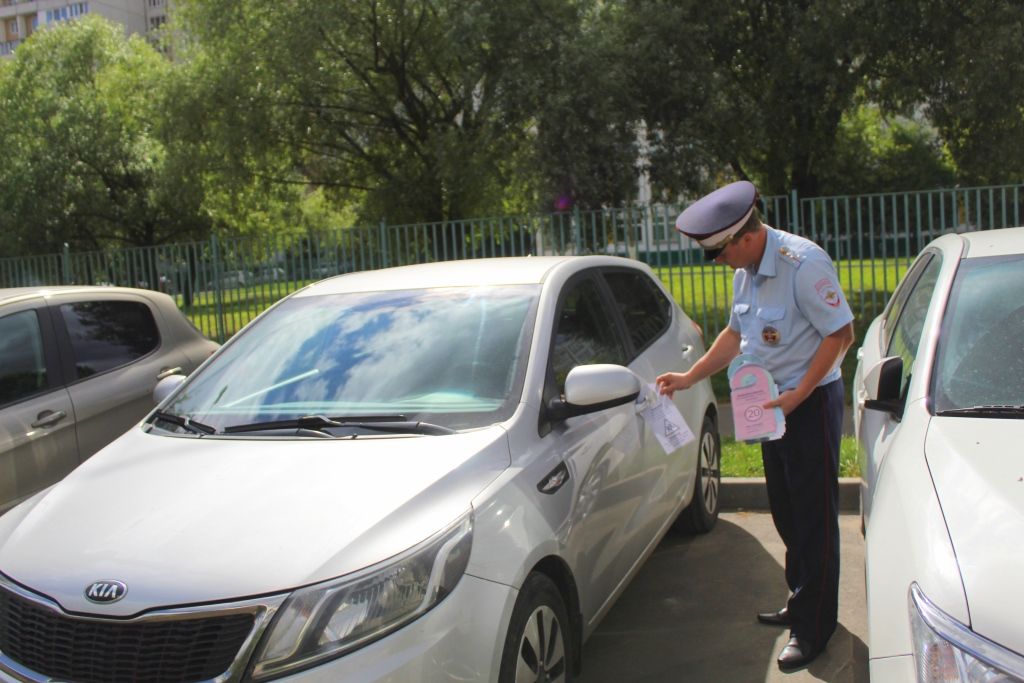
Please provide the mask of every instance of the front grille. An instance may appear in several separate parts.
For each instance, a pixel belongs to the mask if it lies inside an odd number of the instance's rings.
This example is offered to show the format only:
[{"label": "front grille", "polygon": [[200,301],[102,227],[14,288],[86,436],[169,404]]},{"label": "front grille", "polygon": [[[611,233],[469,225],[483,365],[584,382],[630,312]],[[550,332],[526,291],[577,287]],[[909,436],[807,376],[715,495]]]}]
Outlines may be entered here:
[{"label": "front grille", "polygon": [[0,589],[0,651],[10,659],[36,672],[53,678],[81,683],[136,682],[186,683],[214,678],[229,668],[254,625],[254,615],[245,613],[192,618],[129,622],[87,620],[57,613],[9,591]]}]

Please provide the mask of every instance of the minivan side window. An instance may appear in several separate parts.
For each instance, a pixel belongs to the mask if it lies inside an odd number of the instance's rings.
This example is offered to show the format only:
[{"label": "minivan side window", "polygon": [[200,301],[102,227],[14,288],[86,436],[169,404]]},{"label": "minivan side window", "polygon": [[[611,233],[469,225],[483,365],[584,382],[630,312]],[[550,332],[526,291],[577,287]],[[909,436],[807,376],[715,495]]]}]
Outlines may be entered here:
[{"label": "minivan side window", "polygon": [[0,406],[18,401],[48,389],[48,381],[42,336],[36,310],[27,310],[0,317]]},{"label": "minivan side window", "polygon": [[578,365],[601,363],[623,364],[627,361],[624,345],[616,331],[616,327],[594,280],[586,278],[574,286],[564,295],[557,323],[552,354],[552,366],[559,393],[564,393],[564,384],[569,371]]},{"label": "minivan side window", "polygon": [[639,353],[654,341],[671,323],[671,304],[664,295],[645,274],[637,272],[617,271],[611,271],[603,273],[628,331],[635,352]]},{"label": "minivan side window", "polygon": [[59,307],[70,338],[77,378],[85,378],[129,363],[151,352],[159,346],[159,335],[155,321],[149,307],[143,303],[127,301],[100,301],[65,304]]}]

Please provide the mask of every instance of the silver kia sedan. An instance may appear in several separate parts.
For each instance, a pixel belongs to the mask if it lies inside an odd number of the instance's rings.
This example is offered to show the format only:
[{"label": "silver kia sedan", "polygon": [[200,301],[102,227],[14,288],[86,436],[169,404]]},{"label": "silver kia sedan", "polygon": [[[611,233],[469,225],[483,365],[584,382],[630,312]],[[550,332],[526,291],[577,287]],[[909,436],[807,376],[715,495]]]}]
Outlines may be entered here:
[{"label": "silver kia sedan", "polygon": [[0,675],[26,680],[325,681],[567,681],[580,670],[581,646],[673,523],[693,532],[708,532],[717,520],[720,456],[715,399],[706,381],[669,401],[652,390],[657,374],[689,367],[705,351],[700,331],[674,302],[650,268],[635,261],[606,256],[495,259],[418,265],[334,277],[299,290],[260,315],[187,380],[166,379],[158,390],[169,394],[149,417],[52,487],[0,518]]},{"label": "silver kia sedan", "polygon": [[205,338],[178,310],[170,296],[146,290],[111,287],[0,288],[0,512],[62,478],[77,465],[146,416],[153,409],[153,389],[162,378],[174,374],[188,374],[217,349],[217,344]]}]

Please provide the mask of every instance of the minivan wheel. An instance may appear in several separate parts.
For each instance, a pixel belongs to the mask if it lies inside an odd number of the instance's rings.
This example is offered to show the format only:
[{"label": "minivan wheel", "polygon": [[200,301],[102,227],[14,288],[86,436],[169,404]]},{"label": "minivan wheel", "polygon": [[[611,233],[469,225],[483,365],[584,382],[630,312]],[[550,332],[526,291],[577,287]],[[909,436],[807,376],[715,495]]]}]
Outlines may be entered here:
[{"label": "minivan wheel", "polygon": [[706,533],[713,528],[718,518],[719,510],[721,479],[721,448],[719,435],[711,417],[707,414],[703,420],[699,441],[697,471],[695,476],[693,497],[689,505],[680,515],[676,522],[676,527],[687,533]]},{"label": "minivan wheel", "polygon": [[571,680],[572,644],[573,640],[568,630],[570,624],[562,597],[554,583],[545,574],[533,573],[528,576],[516,601],[505,640],[499,679],[500,683],[566,683]]}]

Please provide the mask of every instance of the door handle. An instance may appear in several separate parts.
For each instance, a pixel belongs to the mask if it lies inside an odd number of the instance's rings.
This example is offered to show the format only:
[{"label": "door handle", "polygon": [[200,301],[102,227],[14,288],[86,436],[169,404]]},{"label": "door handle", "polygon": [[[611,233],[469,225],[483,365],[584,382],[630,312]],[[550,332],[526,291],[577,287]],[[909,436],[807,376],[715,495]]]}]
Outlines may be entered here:
[{"label": "door handle", "polygon": [[169,368],[164,368],[157,374],[156,378],[158,381],[173,375],[182,374],[182,369],[179,365],[179,367]]},{"label": "door handle", "polygon": [[39,428],[52,426],[67,416],[66,412],[62,410],[54,411],[48,410],[44,410],[37,415],[37,420],[31,423],[32,428]]}]

